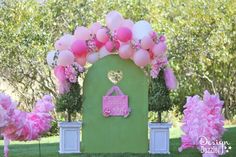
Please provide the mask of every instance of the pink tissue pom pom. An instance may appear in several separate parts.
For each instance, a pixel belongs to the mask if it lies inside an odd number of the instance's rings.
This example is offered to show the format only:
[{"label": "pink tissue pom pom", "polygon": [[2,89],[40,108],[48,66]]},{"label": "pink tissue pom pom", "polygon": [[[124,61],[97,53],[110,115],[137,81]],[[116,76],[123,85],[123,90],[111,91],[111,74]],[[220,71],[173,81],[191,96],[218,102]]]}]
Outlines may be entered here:
[{"label": "pink tissue pom pom", "polygon": [[41,112],[43,113],[52,111],[54,109],[54,105],[52,103],[52,97],[49,95],[45,95],[42,99],[37,101],[36,106],[35,104],[34,112]]},{"label": "pink tissue pom pom", "polygon": [[[198,148],[200,150],[201,146],[208,149],[212,149],[212,146],[207,144],[210,142],[211,143],[216,141],[220,141],[221,138],[225,130],[223,126],[224,126],[224,118],[221,112],[223,105],[223,101],[219,100],[219,95],[212,95],[207,91],[205,91],[204,94],[203,99],[199,96],[197,95],[190,97],[187,98],[187,102],[184,106],[184,114],[182,130],[183,131],[185,135],[184,134],[181,138],[181,142],[182,142],[180,149],[194,148]],[[208,156],[210,155],[204,153],[203,156]],[[218,154],[214,154],[215,156],[220,155]]]},{"label": "pink tissue pom pom", "polygon": [[[9,117],[6,125],[5,125],[0,129],[0,133],[4,136],[4,139],[12,140],[25,141],[34,140],[39,138],[42,134],[50,129],[50,124],[52,120],[52,116],[48,113],[54,109],[54,105],[52,101],[52,97],[48,95],[45,95],[42,99],[38,100],[32,113],[23,112],[14,108],[13,107],[14,111],[12,113],[8,112],[7,113]],[[5,104],[7,102],[7,107],[11,106],[15,106],[12,100],[7,96],[3,94],[0,94],[0,107],[2,107],[1,104]],[[9,142],[5,144],[5,149],[8,150],[8,146]],[[6,101],[7,97],[8,101]]]}]

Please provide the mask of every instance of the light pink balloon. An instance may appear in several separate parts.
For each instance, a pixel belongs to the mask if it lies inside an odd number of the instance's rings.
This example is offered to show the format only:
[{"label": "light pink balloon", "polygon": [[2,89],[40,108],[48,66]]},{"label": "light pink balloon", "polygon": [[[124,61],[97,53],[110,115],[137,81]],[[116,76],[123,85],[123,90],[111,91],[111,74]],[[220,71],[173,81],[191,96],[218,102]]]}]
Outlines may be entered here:
[{"label": "light pink balloon", "polygon": [[75,38],[76,38],[80,40],[89,40],[91,36],[90,35],[91,33],[89,29],[83,26],[79,27],[77,27],[74,33]]},{"label": "light pink balloon", "polygon": [[105,28],[101,28],[103,29],[99,29],[97,32],[96,35],[97,40],[103,43],[106,43],[109,39],[109,35],[108,37],[107,30]]},{"label": "light pink balloon", "polygon": [[118,52],[120,57],[123,59],[129,59],[133,54],[135,49],[133,49],[128,43],[127,45],[123,45],[120,47]]},{"label": "light pink balloon", "polygon": [[102,25],[98,22],[94,23],[89,27],[91,28],[89,28],[92,34],[96,34],[98,30],[102,28]]},{"label": "light pink balloon", "polygon": [[94,52],[96,53],[91,53],[87,55],[87,62],[91,63],[92,64],[96,62],[98,59],[99,61],[99,53]]},{"label": "light pink balloon", "polygon": [[79,65],[84,66],[86,63],[86,58],[84,57],[78,57],[80,58],[76,58],[76,61]]},{"label": "light pink balloon", "polygon": [[115,30],[121,26],[124,20],[122,16],[119,12],[115,11],[112,11],[108,13],[106,17],[106,24],[109,29],[114,30]]},{"label": "light pink balloon", "polygon": [[129,28],[125,27],[120,27],[119,29],[118,27],[117,33],[117,37],[120,41],[125,42],[126,42],[132,39],[132,32]]},{"label": "light pink balloon", "polygon": [[99,51],[99,58],[102,58],[106,56],[112,54],[106,50],[105,46],[104,45]]},{"label": "light pink balloon", "polygon": [[63,50],[69,50],[72,44],[75,40],[75,37],[73,35],[69,34],[66,34],[61,37],[60,38],[60,39],[56,41],[54,47],[55,45],[55,49],[60,51]]},{"label": "light pink balloon", "polygon": [[127,19],[123,21],[122,26],[122,27],[126,27],[130,29],[131,30],[132,30],[134,23],[132,20],[128,19]]},{"label": "light pink balloon", "polygon": [[154,45],[153,49],[152,47],[152,52],[153,52],[155,56],[161,56],[166,52],[167,48],[167,46],[165,42],[159,42],[158,44]]},{"label": "light pink balloon", "polygon": [[58,62],[57,60],[58,65],[64,66],[71,65],[74,61],[74,56],[72,52],[68,50],[63,50],[62,52],[61,50],[58,56]]},{"label": "light pink balloon", "polygon": [[141,41],[141,47],[144,49],[151,49],[155,44],[151,37],[149,36],[145,36]]},{"label": "light pink balloon", "polygon": [[148,51],[142,49],[138,50],[138,51],[134,53],[133,59],[136,65],[140,66],[138,67],[143,67],[147,65],[147,63],[148,65],[150,61],[150,57]]}]

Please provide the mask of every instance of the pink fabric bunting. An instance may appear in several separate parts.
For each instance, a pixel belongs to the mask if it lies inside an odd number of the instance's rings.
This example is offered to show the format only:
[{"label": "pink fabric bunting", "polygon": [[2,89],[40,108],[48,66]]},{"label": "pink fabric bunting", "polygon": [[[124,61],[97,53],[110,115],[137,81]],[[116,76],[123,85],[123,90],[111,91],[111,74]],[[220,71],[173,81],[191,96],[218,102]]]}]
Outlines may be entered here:
[{"label": "pink fabric bunting", "polygon": [[29,113],[21,111],[17,109],[16,108],[16,103],[12,101],[12,99],[8,96],[4,94],[0,94],[0,133],[4,138],[4,157],[8,157],[8,144],[9,146],[11,140],[22,141],[24,141],[37,140],[41,135],[49,130],[51,126],[50,124],[52,120],[52,117],[49,112],[50,112],[54,109],[54,105],[52,101],[52,97],[48,95],[45,95],[42,99],[38,100],[33,110],[33,112]]},{"label": "pink fabric bunting", "polygon": [[[220,141],[223,134],[225,130],[223,126],[224,126],[224,118],[221,112],[223,105],[223,101],[219,100],[219,95],[211,95],[208,91],[204,91],[204,95],[202,100],[200,96],[196,95],[192,97],[188,97],[187,100],[186,104],[184,106],[185,109],[184,112],[183,124],[182,129],[185,134],[181,137],[181,141],[182,143],[180,149],[179,147],[179,151],[181,151],[188,148],[196,148],[202,151],[203,146],[204,148],[213,147],[212,145],[207,145],[207,143],[211,143],[215,141]],[[205,156],[217,156],[220,154],[214,153],[206,153],[202,155]],[[219,144],[219,148],[223,146]],[[213,146],[217,148],[218,146]]]}]

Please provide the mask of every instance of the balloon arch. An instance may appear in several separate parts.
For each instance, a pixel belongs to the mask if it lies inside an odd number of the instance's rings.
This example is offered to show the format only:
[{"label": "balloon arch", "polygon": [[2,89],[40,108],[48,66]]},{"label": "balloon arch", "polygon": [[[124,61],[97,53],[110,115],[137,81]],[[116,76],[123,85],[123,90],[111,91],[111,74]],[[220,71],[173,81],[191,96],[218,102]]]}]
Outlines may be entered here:
[{"label": "balloon arch", "polygon": [[89,28],[82,26],[76,28],[73,34],[65,34],[56,41],[54,45],[55,46],[55,50],[50,51],[47,56],[47,63],[54,69],[54,73],[58,81],[58,85],[59,93],[63,94],[69,91],[70,84],[76,82],[76,79],[79,73],[84,71],[84,67],[86,63],[94,64],[98,60],[108,55],[119,53],[117,54],[123,59],[132,59],[136,65],[141,68],[146,69],[145,67],[149,66],[151,67],[149,72],[151,77],[155,78],[158,76],[160,69],[164,69],[164,73],[166,84],[169,89],[176,89],[176,80],[172,69],[168,67],[168,63],[166,39],[164,35],[161,35],[154,31],[151,26],[147,21],[142,20],[135,23],[129,19],[124,19],[121,14],[115,11],[112,11],[106,15],[106,26],[103,26],[98,22],[91,24]]}]

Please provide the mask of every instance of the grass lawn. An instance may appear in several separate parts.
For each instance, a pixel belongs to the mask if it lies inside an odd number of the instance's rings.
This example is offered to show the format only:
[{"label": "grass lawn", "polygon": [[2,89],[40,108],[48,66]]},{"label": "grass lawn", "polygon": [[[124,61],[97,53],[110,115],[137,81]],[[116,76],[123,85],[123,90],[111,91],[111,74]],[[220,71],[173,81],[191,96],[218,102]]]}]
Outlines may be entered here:
[{"label": "grass lawn", "polygon": [[[86,154],[66,155],[62,155],[58,154],[59,143],[59,137],[55,136],[56,137],[42,138],[41,141],[41,157],[112,157],[163,157],[173,157],[171,156],[178,157],[199,157],[202,155],[195,149],[191,149],[185,150],[181,153],[178,152],[178,148],[180,145],[180,140],[181,130],[178,128],[171,128],[170,133],[170,150],[171,154],[169,155],[160,155],[138,154],[126,154],[128,153],[122,154]],[[12,142],[9,148],[10,148],[10,152],[9,157],[38,157],[39,155],[39,143],[38,141],[35,141],[31,142]],[[229,142],[232,147],[231,151],[225,155],[223,156],[226,157],[236,157],[236,125],[231,125],[233,126],[226,126],[227,130],[224,135],[223,139]],[[3,157],[3,141],[0,141],[0,157]]]}]

